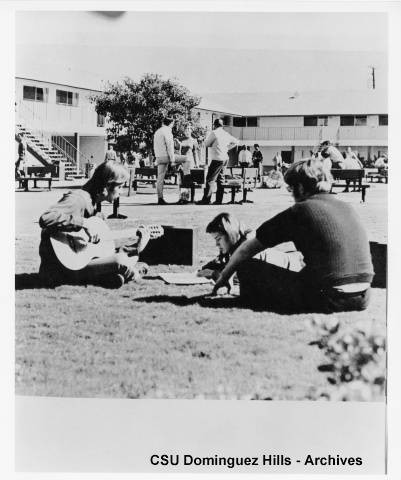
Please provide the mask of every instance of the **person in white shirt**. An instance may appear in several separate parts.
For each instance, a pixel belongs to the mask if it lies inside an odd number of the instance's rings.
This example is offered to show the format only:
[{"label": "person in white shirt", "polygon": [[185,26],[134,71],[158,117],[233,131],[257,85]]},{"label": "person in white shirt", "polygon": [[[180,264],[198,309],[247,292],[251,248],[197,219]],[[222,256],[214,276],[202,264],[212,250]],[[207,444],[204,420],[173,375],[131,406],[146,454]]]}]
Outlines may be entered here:
[{"label": "person in white shirt", "polygon": [[238,156],[238,163],[241,167],[242,166],[246,163],[246,146],[244,145],[240,147],[240,150]]},{"label": "person in white shirt", "polygon": [[206,184],[203,197],[201,201],[197,202],[199,204],[210,204],[214,184],[217,183],[216,199],[215,204],[221,204],[224,196],[224,189],[222,186],[224,178],[223,172],[228,160],[228,150],[238,145],[238,140],[223,129],[224,124],[221,118],[216,118],[213,125],[213,130],[209,135],[205,142],[205,146],[210,148],[210,154],[211,162],[207,173]]},{"label": "person in white shirt", "polygon": [[169,164],[174,164],[175,159],[174,152],[174,143],[172,131],[174,124],[174,119],[170,117],[165,117],[163,120],[163,125],[154,133],[154,142],[153,146],[156,159],[157,171],[157,182],[156,184],[158,200],[158,205],[166,205],[163,195],[164,180]]},{"label": "person in white shirt", "polygon": [[342,163],[341,165],[340,163],[340,168],[347,169],[362,169],[363,167],[362,163],[361,162],[355,153],[355,152],[352,151],[351,147],[348,147],[347,150],[346,155]]},{"label": "person in white shirt", "polygon": [[106,152],[104,161],[106,162],[109,161],[116,161],[117,159],[117,155],[113,147],[113,145],[109,144],[108,149]]}]

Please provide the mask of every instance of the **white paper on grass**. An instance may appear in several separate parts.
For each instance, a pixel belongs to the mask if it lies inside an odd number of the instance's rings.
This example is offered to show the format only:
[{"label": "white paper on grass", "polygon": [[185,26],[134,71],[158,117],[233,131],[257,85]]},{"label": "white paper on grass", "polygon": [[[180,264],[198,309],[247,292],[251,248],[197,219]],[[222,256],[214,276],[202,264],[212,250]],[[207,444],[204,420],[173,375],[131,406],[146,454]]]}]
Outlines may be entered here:
[{"label": "white paper on grass", "polygon": [[205,284],[209,284],[213,283],[213,279],[208,279],[204,277],[198,277],[195,272],[173,273],[168,272],[166,273],[160,273],[159,275],[166,283],[171,284],[184,285]]}]

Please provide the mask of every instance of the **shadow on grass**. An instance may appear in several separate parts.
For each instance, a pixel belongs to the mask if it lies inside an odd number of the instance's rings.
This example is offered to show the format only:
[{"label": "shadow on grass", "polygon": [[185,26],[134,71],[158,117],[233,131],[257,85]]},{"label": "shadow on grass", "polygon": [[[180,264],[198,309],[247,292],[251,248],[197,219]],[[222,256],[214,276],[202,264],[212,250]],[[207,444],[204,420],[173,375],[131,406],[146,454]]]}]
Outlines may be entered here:
[{"label": "shadow on grass", "polygon": [[170,303],[177,306],[182,306],[199,305],[208,308],[236,308],[241,307],[241,305],[239,297],[208,297],[204,295],[189,297],[185,295],[174,296],[164,295],[153,295],[153,296],[133,298],[133,302],[152,303]]},{"label": "shadow on grass", "polygon": [[36,289],[48,289],[49,287],[43,282],[38,273],[25,273],[21,274],[15,274],[15,290]]},{"label": "shadow on grass", "polygon": [[117,289],[122,285],[119,283],[115,283],[111,282],[105,277],[103,281],[96,282],[78,282],[70,281],[66,280],[65,282],[53,284],[50,284],[42,279],[38,273],[25,273],[21,274],[15,274],[15,290],[46,289],[53,289],[60,286],[65,285],[69,285],[85,287],[91,285],[98,287],[104,288],[109,290],[113,290]]}]

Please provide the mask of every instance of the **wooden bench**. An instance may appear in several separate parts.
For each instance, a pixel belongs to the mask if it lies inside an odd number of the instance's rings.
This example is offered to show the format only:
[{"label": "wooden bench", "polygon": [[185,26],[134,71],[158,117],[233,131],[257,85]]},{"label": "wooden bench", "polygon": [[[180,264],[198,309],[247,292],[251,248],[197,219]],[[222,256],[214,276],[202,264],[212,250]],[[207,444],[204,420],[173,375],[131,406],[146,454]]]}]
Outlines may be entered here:
[{"label": "wooden bench", "polygon": [[18,189],[23,187],[24,191],[29,191],[29,181],[33,181],[33,188],[38,188],[37,186],[37,182],[44,182],[48,184],[48,190],[51,190],[52,180],[54,180],[50,177],[19,177],[14,180],[19,183]]},{"label": "wooden bench", "polygon": [[157,181],[157,168],[155,167],[140,167],[135,169],[135,173],[134,178],[132,185],[134,189],[135,193],[137,191],[139,182],[144,183],[155,185]]},{"label": "wooden bench", "polygon": [[247,193],[252,190],[256,188],[258,179],[258,169],[250,167],[232,167],[225,170],[229,172],[226,176],[225,182],[222,185],[224,189],[229,189],[231,192],[231,202],[229,203],[235,204],[235,199],[236,193],[242,191],[243,196],[241,201],[237,203],[254,203],[247,199]]},{"label": "wooden bench", "polygon": [[195,168],[190,170],[190,178],[188,179],[186,178],[181,185],[182,188],[190,188],[190,202],[194,204],[195,196],[195,190],[198,188],[204,188],[205,186],[206,173],[205,169],[201,168]]},{"label": "wooden bench", "polygon": [[361,191],[362,202],[365,202],[366,191],[370,186],[362,183],[365,173],[363,169],[332,169],[331,171],[334,181],[332,188],[338,187],[345,188],[348,192],[351,181],[352,183],[353,181],[355,186],[357,184],[358,191]]},{"label": "wooden bench", "polygon": [[381,173],[380,174],[379,169],[375,169],[370,171],[366,174],[366,178],[370,181],[371,184],[375,179],[378,183],[380,182],[381,183],[384,181],[387,185],[388,181],[388,177],[387,172],[385,173]]}]

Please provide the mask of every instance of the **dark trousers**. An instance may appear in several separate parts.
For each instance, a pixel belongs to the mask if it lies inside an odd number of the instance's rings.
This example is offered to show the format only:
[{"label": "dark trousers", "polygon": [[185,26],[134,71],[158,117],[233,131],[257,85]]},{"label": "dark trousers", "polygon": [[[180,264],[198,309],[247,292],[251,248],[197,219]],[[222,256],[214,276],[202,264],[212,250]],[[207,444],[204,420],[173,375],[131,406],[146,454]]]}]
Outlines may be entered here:
[{"label": "dark trousers", "polygon": [[317,312],[330,313],[334,312],[362,310],[366,309],[370,296],[370,288],[363,292],[351,293],[343,293],[333,288],[321,289],[313,286],[302,273],[289,270],[255,259],[251,259],[242,263],[237,272],[240,285],[240,296],[242,301],[246,306],[267,309],[285,313]]},{"label": "dark trousers", "polygon": [[224,172],[225,162],[214,160],[212,160],[209,166],[206,178],[206,185],[203,197],[203,201],[210,203],[214,184],[216,183],[217,187],[216,196],[216,202],[221,203],[223,199],[224,193],[224,189],[222,185],[224,181]]}]

